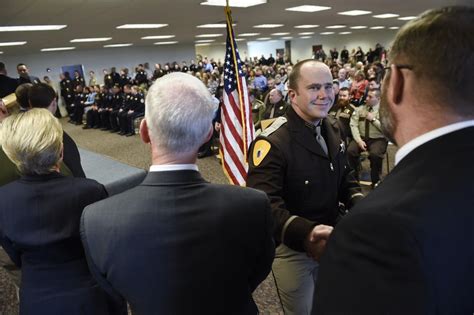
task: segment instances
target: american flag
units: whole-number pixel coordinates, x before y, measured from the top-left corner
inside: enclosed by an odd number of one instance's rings
[[[254,137],[254,128],[252,120],[250,104],[246,80],[242,68],[242,64],[237,47],[233,30],[230,9],[226,7],[227,23],[227,33],[226,52],[224,68],[224,86],[225,92],[223,96],[224,100],[221,115],[221,133],[220,138],[221,148],[222,164],[224,172],[232,184],[243,186],[245,185],[248,167],[247,160],[247,151]]]

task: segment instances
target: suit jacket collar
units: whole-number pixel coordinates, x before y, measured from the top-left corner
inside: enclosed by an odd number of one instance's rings
[[[22,175],[20,179],[23,181],[34,182],[39,182],[46,181],[52,179],[61,178],[66,177],[60,173],[56,172],[52,172],[48,174],[36,175],[38,174]]]
[[[143,186],[179,185],[188,184],[207,183],[198,171],[190,170],[179,170],[177,171],[171,171],[149,172],[141,184]]]
[[[294,134],[294,140],[312,152],[323,157],[327,157],[321,147],[316,140],[311,130],[305,125],[305,121],[295,112],[291,105],[287,113],[289,131]],[[329,153],[330,160],[334,158],[338,153],[340,149],[340,142],[338,134],[339,132],[336,120],[329,118],[322,119],[322,127],[325,133],[325,138]]]

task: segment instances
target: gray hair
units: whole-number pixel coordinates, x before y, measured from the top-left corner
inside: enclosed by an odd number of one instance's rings
[[[162,148],[173,153],[191,152],[203,144],[210,130],[216,107],[208,90],[202,82],[194,76],[183,73],[175,72],[162,77],[156,81],[149,90],[146,99],[146,106],[145,117],[152,141],[158,148]]]

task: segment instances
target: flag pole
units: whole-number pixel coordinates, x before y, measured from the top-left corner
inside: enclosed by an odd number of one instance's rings
[[[244,103],[242,89],[240,81],[240,75],[238,71],[238,67],[234,44],[234,37],[232,25],[231,10],[229,6],[229,0],[226,0],[226,6],[225,11],[226,13],[227,27],[229,31],[230,43],[231,44],[234,63],[234,70],[236,73],[237,85],[240,105],[243,139],[243,144],[244,144],[243,148],[244,160],[247,164],[247,139],[246,112],[244,107]]]

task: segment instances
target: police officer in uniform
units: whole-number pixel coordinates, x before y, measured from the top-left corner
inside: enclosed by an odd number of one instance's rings
[[[121,96],[119,84],[118,86],[118,84],[112,88],[112,92],[108,97],[107,101],[106,102],[106,106],[103,111],[99,111],[100,117],[101,122],[102,126],[101,130],[109,130],[112,128],[111,123],[110,117],[113,110],[118,109],[121,105],[123,101],[122,94]]]
[[[128,101],[131,96],[130,91],[130,85],[125,85],[122,94],[118,85],[116,85],[113,90],[114,91],[114,95],[112,100],[111,107],[109,110],[110,132],[114,133],[120,131],[118,120],[118,114],[123,111],[128,109]],[[118,92],[116,93],[116,89]]]
[[[148,79],[147,74],[142,64],[139,64],[138,67],[137,72],[135,76],[135,84],[145,89],[149,88],[148,87]]]
[[[60,87],[61,95],[63,96],[66,107],[67,113],[68,111],[68,115],[72,115],[72,110],[71,106],[74,100],[74,90],[72,84],[72,83],[69,72],[64,72],[61,76]]]
[[[72,112],[72,116],[70,120],[68,122],[78,125],[81,125],[84,111],[84,103],[86,102],[87,98],[87,94],[83,92],[83,86],[78,84],[75,88],[74,99],[73,103],[71,104]]]
[[[111,74],[105,69],[103,70],[104,76],[104,85],[107,89],[111,89],[114,85],[113,79]]]
[[[76,90],[76,88],[79,84],[83,89],[86,85],[85,86],[85,81],[84,79],[76,69],[74,72],[74,79],[72,81],[72,85],[74,90]]]
[[[118,116],[119,118],[120,130],[120,135],[133,136],[135,133],[135,129],[133,125],[134,118],[144,115],[145,105],[145,100],[144,95],[138,92],[138,87],[132,85],[130,97],[126,101],[129,105],[125,106],[127,110],[120,112]]]
[[[265,191],[270,198],[275,222],[274,235],[277,246],[275,259],[272,267],[277,287],[286,315],[291,314],[303,315],[311,312],[314,288],[318,267],[318,261],[324,250],[326,242],[333,228],[342,214],[341,203],[348,209],[363,197],[360,187],[354,178],[352,170],[348,167],[345,151],[345,147],[337,122],[326,115],[334,100],[331,72],[327,66],[315,60],[305,60],[296,64],[290,76],[288,94],[292,104],[285,116],[280,117],[254,140],[249,151],[249,166],[247,186]]]

